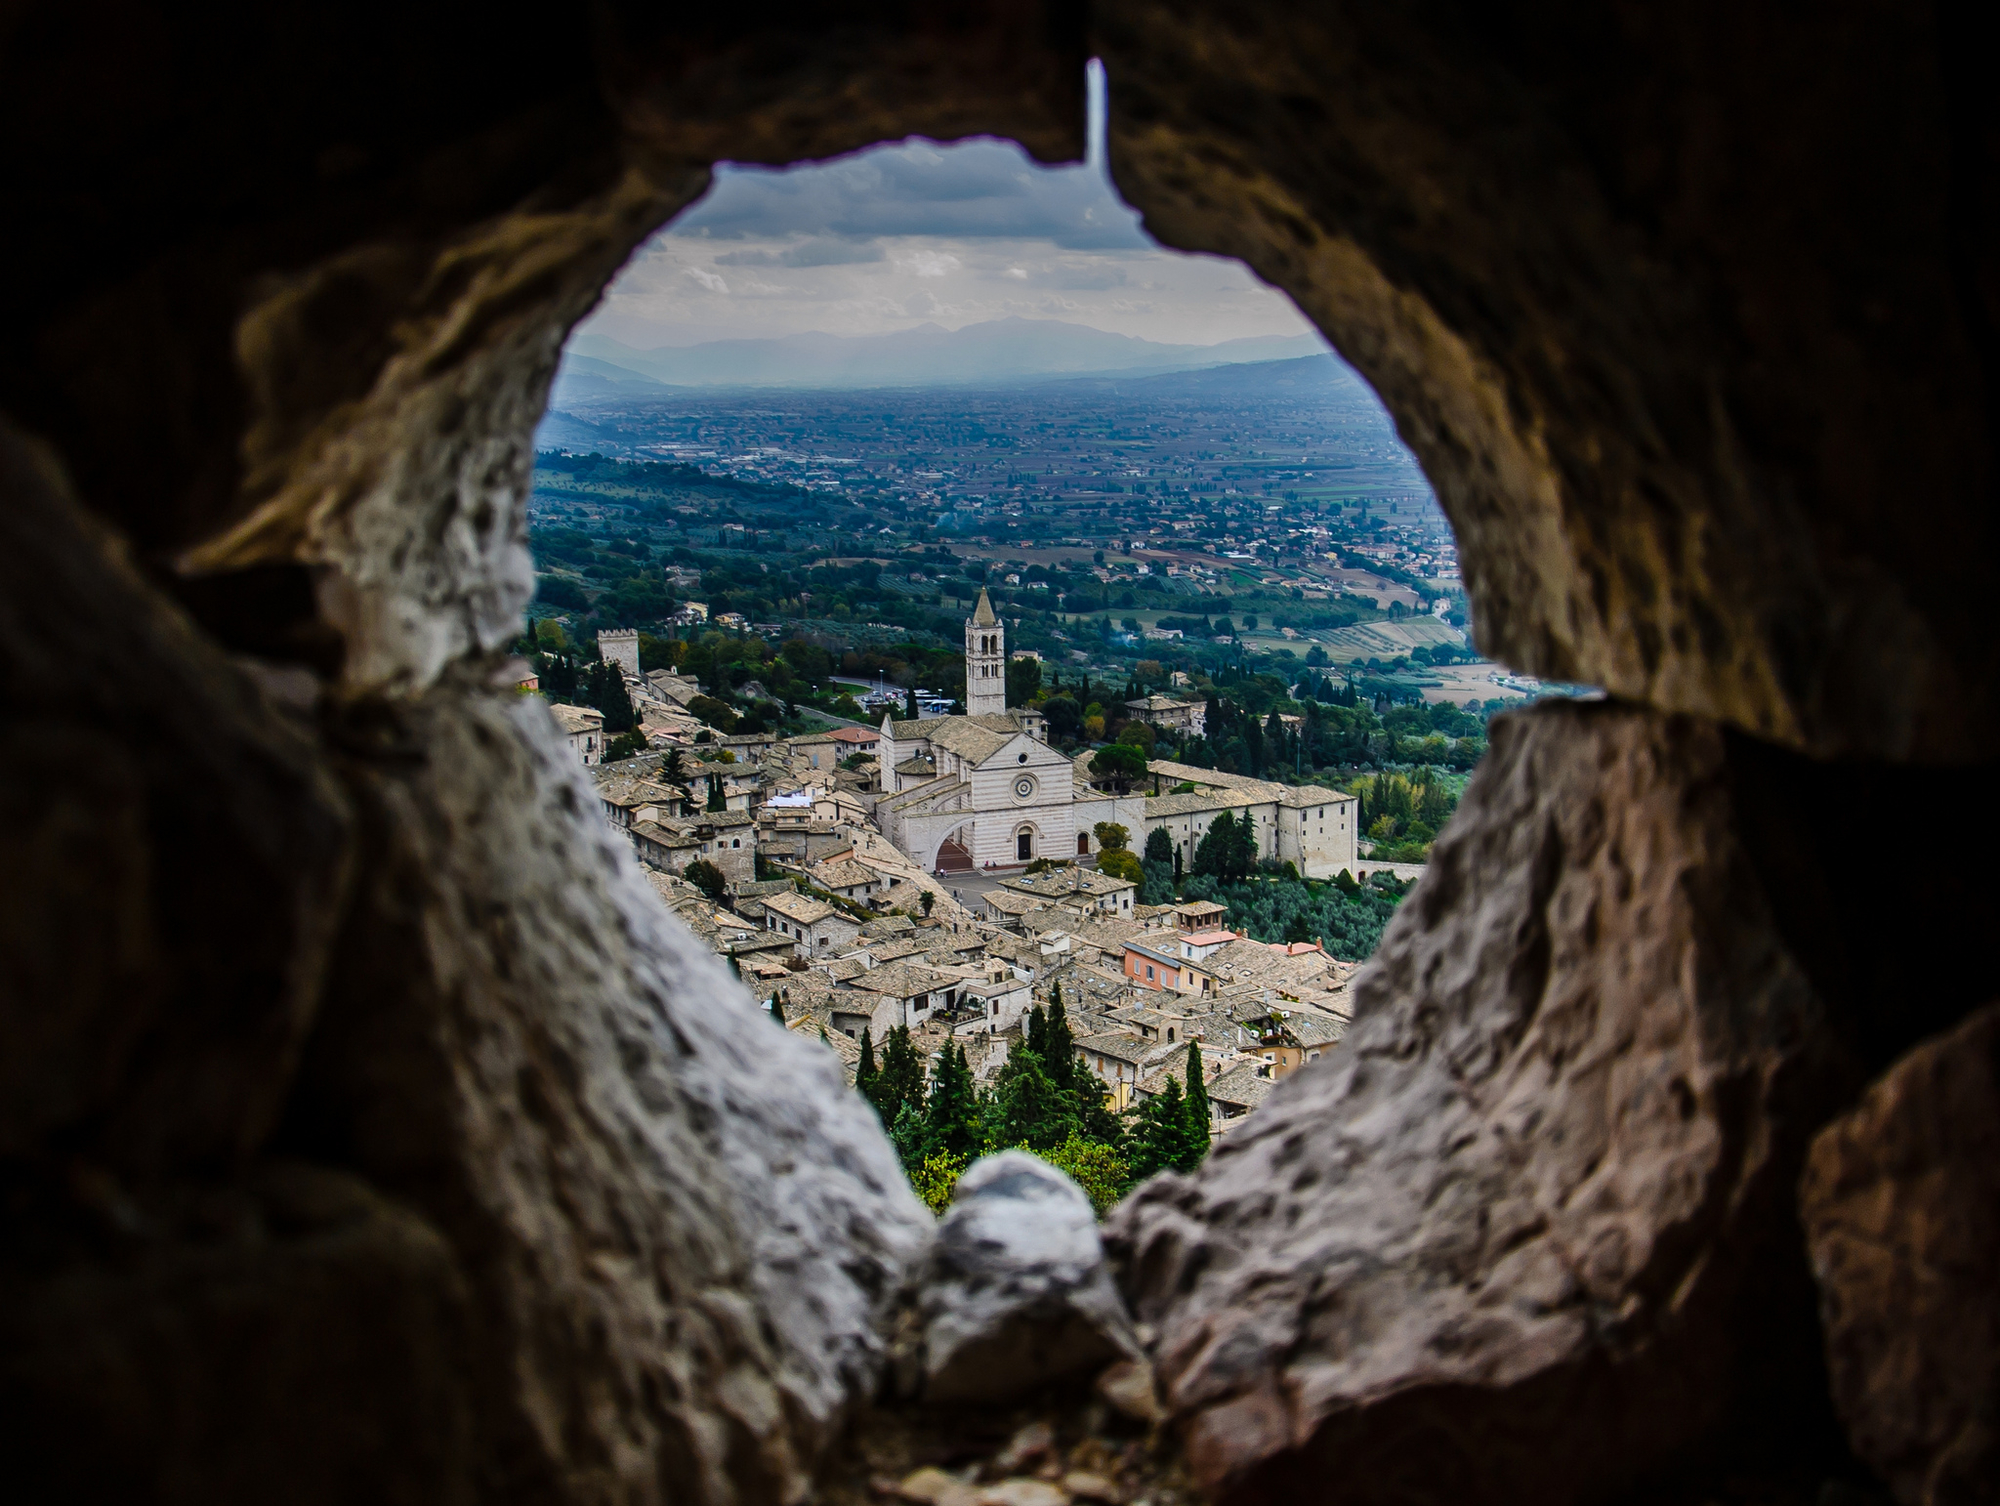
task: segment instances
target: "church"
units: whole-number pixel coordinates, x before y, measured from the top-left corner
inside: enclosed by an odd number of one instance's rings
[[[966,621],[966,715],[910,720],[884,719],[877,751],[882,782],[875,815],[887,839],[929,871],[944,873],[1015,868],[1034,860],[1084,858],[1098,850],[1091,829],[1101,821],[1123,824],[1137,840],[1144,838],[1145,800],[1139,795],[1116,796],[1093,789],[1069,758],[1048,745],[1045,719],[1034,707],[1007,707],[1005,629],[982,588],[974,614]]]

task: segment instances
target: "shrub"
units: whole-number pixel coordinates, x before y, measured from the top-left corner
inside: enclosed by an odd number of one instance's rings
[[[1144,874],[1138,857],[1128,850],[1120,848],[1106,851],[1100,854],[1097,864],[1098,871],[1137,884],[1143,882]]]
[[[719,868],[706,860],[698,860],[688,865],[681,875],[684,880],[698,888],[712,900],[720,900],[726,891],[727,881]]]

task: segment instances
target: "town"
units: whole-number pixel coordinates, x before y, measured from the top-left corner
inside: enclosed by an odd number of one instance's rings
[[[1284,783],[1188,764],[1168,755],[1204,737],[1208,706],[1195,696],[1147,693],[1123,703],[1121,720],[1140,736],[1070,752],[1051,744],[1048,695],[1009,702],[1007,628],[983,590],[963,625],[965,701],[943,716],[900,716],[885,707],[879,725],[722,733],[702,717],[703,685],[675,668],[642,670],[637,630],[600,632],[596,673],[624,688],[635,730],[608,741],[603,711],[557,701],[552,714],[661,900],[732,969],[778,1025],[820,1041],[878,1107],[920,1191],[941,1204],[957,1170],[994,1140],[995,1126],[934,1123],[952,1080],[963,1078],[961,1121],[973,1106],[1061,1164],[1105,1204],[1151,1170],[1192,1163],[1264,1099],[1276,1081],[1338,1044],[1349,1020],[1348,985],[1356,963],[1298,927],[1273,941],[1234,928],[1214,885],[1267,883],[1389,909],[1411,875],[1409,865],[1362,858],[1361,799],[1322,784]]]
[[[542,433],[530,519],[539,590],[519,646],[521,684],[541,694],[658,894],[785,1028],[821,1042],[878,1110],[919,1193],[941,1207],[958,1168],[995,1146],[1023,1144],[1056,1161],[1104,1205],[1161,1166],[1190,1167],[1286,1076],[1342,1039],[1349,981],[1412,882],[1484,751],[1492,713],[1550,688],[1505,673],[1473,648],[1450,530],[1371,393],[1333,359],[1316,357],[1156,375],[1055,381],[997,391],[689,392],[566,370]]]

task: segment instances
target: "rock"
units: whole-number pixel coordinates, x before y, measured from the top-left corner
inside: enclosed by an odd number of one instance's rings
[[[9,1494],[20,1500],[249,1503],[279,1498],[305,1506],[338,1506],[363,1499],[391,1506],[477,1506],[482,1465],[474,1446],[474,1385],[464,1362],[478,1318],[459,1255],[432,1225],[349,1176],[299,1165],[262,1163],[246,1169],[237,1185],[124,1189],[128,1228],[89,1230],[59,1269],[10,1258],[0,1308],[0,1406],[10,1459]]]
[[[1349,1502],[1465,1497],[1559,1503],[1601,1497],[1710,1445],[1735,1418],[1768,1415],[1767,1390],[1817,1397],[1807,1275],[1784,1235],[1805,1135],[1849,1079],[1818,1045],[1819,1009],[1796,964],[1769,940],[1765,901],[1735,843],[1723,742],[1714,726],[1610,704],[1548,703],[1494,723],[1492,750],[1356,990],[1356,1017],[1340,1051],[1289,1077],[1191,1178],[1159,1177],[1113,1213],[1107,1237],[1138,1318],[1158,1331],[1154,1362],[1198,1479],[1228,1500],[1317,1492],[1335,1468]]]
[[[0,869],[22,877],[0,924],[0,1157],[32,1163],[47,1146],[141,1177],[185,1164],[224,1165],[261,1147],[283,1110],[299,1054],[316,1018],[353,852],[347,801],[306,727],[272,706],[250,677],[140,575],[120,542],[80,508],[47,450],[0,421],[0,769]],[[41,627],[87,622],[88,633]]]
[[[1003,1401],[1137,1352],[1129,1320],[1107,1267],[1095,1215],[1085,1194],[1055,1167],[1022,1151],[1008,1151],[977,1161],[960,1179],[952,1206],[939,1226],[920,1286],[925,1399],[934,1402]]]
[[[1828,1366],[1834,1399],[1856,1453],[1882,1476],[1903,1506],[1947,1506],[2000,1499],[2000,1147],[2000,1003],[1912,1051],[1814,1140],[1800,1190],[1800,1207],[1822,1300]]]
[[[1047,1421],[1039,1420],[1021,1427],[987,1466],[987,1473],[995,1478],[1029,1471],[1051,1459],[1057,1446],[1053,1428]]]
[[[1058,1485],[1038,1479],[1011,1478],[978,1488],[975,1506],[1068,1506],[1069,1497]]]
[[[1124,1493],[1115,1482],[1102,1475],[1090,1471],[1070,1470],[1061,1477],[1062,1488],[1074,1499],[1100,1503],[1104,1506],[1123,1506]]]
[[[358,704],[337,727],[362,831],[362,872],[329,980],[322,1028],[306,1052],[287,1134],[423,1209],[458,1248],[488,1252],[469,1266],[484,1319],[466,1363],[475,1390],[476,1447],[556,1497],[590,1479],[675,1480],[678,1495],[712,1502],[796,1495],[856,1400],[872,1393],[887,1351],[877,1326],[934,1229],[873,1116],[819,1044],[771,1028],[720,962],[661,906],[539,706],[465,675],[411,702]],[[590,1373],[621,1378],[602,1392],[574,1393],[566,1378]]]
[[[1116,1362],[1100,1374],[1095,1383],[1096,1393],[1124,1417],[1154,1427],[1165,1418],[1157,1396],[1154,1369],[1143,1359]]]
[[[938,1467],[926,1466],[912,1472],[893,1487],[893,1493],[901,1499],[922,1506],[974,1506],[979,1493],[976,1487]]]

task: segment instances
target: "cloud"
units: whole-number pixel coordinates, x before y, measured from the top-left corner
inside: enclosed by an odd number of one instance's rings
[[[917,250],[898,256],[896,260],[898,267],[911,272],[919,278],[934,278],[945,277],[963,265],[960,258],[949,253],[927,250]]]
[[[712,292],[727,294],[730,290],[726,280],[718,274],[696,266],[683,269],[687,275]]]
[[[856,242],[827,237],[815,237],[779,251],[745,250],[726,253],[712,259],[717,266],[782,266],[794,268],[869,264],[884,261],[885,255],[879,246],[869,242]]]
[[[985,139],[947,145],[916,140],[877,147],[830,162],[775,168],[720,164],[712,191],[675,221],[668,235],[721,240],[809,238],[803,246],[871,241],[878,237],[1044,240],[1070,250],[1139,250],[1152,245],[1139,228],[1137,213],[1120,202],[1100,169],[1087,166],[1051,168],[1034,163],[1016,143]],[[834,265],[831,260],[786,265]]]

